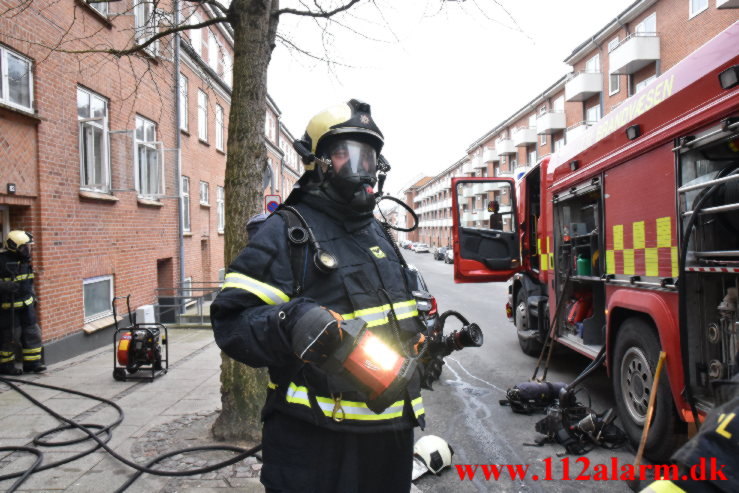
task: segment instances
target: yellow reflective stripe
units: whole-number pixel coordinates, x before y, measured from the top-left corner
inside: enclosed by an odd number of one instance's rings
[[[362,309],[346,314],[341,314],[344,319],[362,318],[367,323],[368,327],[372,327],[385,324],[389,322],[388,317],[390,310],[390,305],[386,304],[381,306]],[[409,300],[407,301],[397,302],[392,305],[398,320],[414,317],[418,315],[416,300]]]
[[[413,410],[416,418],[418,418],[420,415],[425,413],[425,409],[423,404],[422,397],[419,396],[419,397],[413,400],[412,403]]]
[[[25,300],[21,301],[17,301],[12,304],[13,309],[14,308],[20,308],[24,306],[27,306],[32,304],[34,300],[34,296],[30,296]],[[0,303],[0,308],[4,309],[8,309],[11,308],[11,303],[2,303],[1,305]]]
[[[615,274],[615,254],[614,250],[606,250],[606,273],[609,274]]]
[[[647,276],[652,276],[656,277],[659,275],[658,254],[658,248],[645,248],[645,271]]]
[[[671,217],[667,217],[659,218],[656,220],[657,238],[657,247],[672,247],[672,234]]]
[[[39,353],[43,350],[42,349],[41,347],[37,347],[39,348],[24,349],[21,351],[25,354],[32,354]]]
[[[14,361],[15,357],[13,353],[8,353],[0,355],[0,363],[5,363],[9,362]]]
[[[306,387],[302,386],[298,386],[291,382],[289,385],[286,395],[287,402],[297,404],[301,404],[311,408],[310,402],[308,398],[308,392]]]
[[[614,250],[624,250],[623,233],[623,225],[613,225],[613,232]]]
[[[635,275],[635,270],[634,249],[623,249],[623,273],[626,275]]]
[[[39,360],[41,359],[41,355],[30,356],[24,355],[23,357],[23,361],[32,361]]]
[[[34,273],[29,273],[31,274],[21,274],[14,277],[3,278],[0,280],[8,282],[13,281],[13,282],[18,281],[20,281],[34,278]]]
[[[277,384],[274,383],[270,381],[269,383],[268,381],[268,388],[273,390],[277,388]]]
[[[363,402],[343,400],[342,398],[339,403],[345,414],[345,419],[350,419],[360,421],[373,421],[391,419],[397,418],[403,416],[403,409],[405,401],[401,400],[393,403],[384,411],[378,414],[368,408],[367,404]],[[292,382],[288,386],[286,394],[286,400],[288,403],[304,405],[308,407],[311,407],[308,391],[305,386],[299,386]],[[334,399],[327,397],[316,396],[316,400],[322,412],[328,417],[332,417],[336,403]],[[420,397],[413,401],[414,405],[414,412],[417,417],[424,412],[422,401]],[[275,388],[278,386],[270,381],[271,388]]]
[[[640,493],[687,493],[683,489],[676,485],[672,481],[666,480],[657,480],[650,484],[647,488],[643,489]]]
[[[249,292],[255,295],[267,304],[272,305],[278,305],[290,301],[290,299],[285,293],[274,287],[250,277],[239,273],[232,272],[227,274],[222,289],[231,288],[241,289]]]
[[[632,223],[633,245],[633,249],[643,249],[646,247],[645,234],[645,221],[639,221]]]
[[[673,278],[677,278],[679,273],[678,264],[678,255],[677,248],[678,247],[675,246],[671,247],[671,268],[672,276]]]

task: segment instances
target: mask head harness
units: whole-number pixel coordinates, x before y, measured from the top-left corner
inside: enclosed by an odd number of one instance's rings
[[[380,155],[384,142],[383,136],[372,118],[369,104],[354,99],[346,103],[328,108],[312,118],[303,137],[294,142],[294,147],[302,159],[306,172],[303,181],[309,180],[325,190],[328,196],[339,203],[358,212],[370,212],[374,209],[376,194],[373,187],[378,183],[378,170],[382,183],[389,168],[388,164]]]

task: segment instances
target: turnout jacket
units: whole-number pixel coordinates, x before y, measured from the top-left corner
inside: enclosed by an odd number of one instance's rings
[[[411,355],[406,343],[423,330],[412,293],[417,279],[403,267],[379,223],[371,216],[358,220],[343,220],[335,214],[320,211],[302,201],[294,206],[305,219],[321,247],[337,258],[339,267],[327,274],[320,272],[313,264],[314,250],[309,242],[299,248],[290,244],[287,235],[287,223],[280,214],[272,214],[229,267],[222,289],[211,307],[211,318],[217,345],[229,356],[252,367],[267,367],[270,375],[268,398],[262,414],[263,418],[276,411],[337,431],[370,432],[409,428],[424,424],[424,409],[420,394],[420,380],[418,370],[403,393],[382,413],[376,414],[366,406],[368,395],[346,373],[335,375],[326,373],[314,365],[301,362],[292,351],[290,329],[300,315],[317,305],[333,310],[347,319],[361,317],[366,321],[369,329],[402,354]],[[291,255],[302,255],[299,282],[295,283]],[[302,285],[302,293],[295,293],[297,284]],[[340,422],[333,420],[334,416],[345,418]]]
[[[7,310],[12,308],[16,309],[31,306],[35,300],[35,296],[33,288],[34,276],[30,260],[26,259],[22,259],[15,253],[4,249],[0,251],[0,310]]]

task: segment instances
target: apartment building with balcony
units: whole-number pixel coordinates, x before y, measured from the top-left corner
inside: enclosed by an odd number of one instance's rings
[[[164,37],[137,56],[117,59],[97,53],[78,55],[48,51],[64,36],[66,50],[82,50],[97,46],[126,46],[133,39],[142,42],[162,23],[198,23],[213,14],[205,4],[187,5],[175,16],[172,3],[135,0],[102,3],[35,1],[21,9],[13,0],[0,0],[0,57],[0,241],[14,228],[33,232],[38,309],[47,360],[54,362],[110,341],[112,297],[131,295],[132,308],[157,302],[163,290],[196,295],[199,283],[216,281],[223,274],[224,186],[233,61],[233,40],[231,31],[219,25],[183,32],[178,45],[173,37]],[[273,118],[274,135],[267,137],[268,155],[274,160],[275,186],[290,188],[302,170],[288,142],[293,140],[272,100],[265,103]]]
[[[415,184],[412,198],[406,190],[406,203],[433,212],[433,218],[451,216],[443,197],[434,192],[434,185],[444,176],[521,176],[547,155],[580,138],[590,126],[615,109],[629,97],[642,90],[655,96],[657,89],[649,86],[655,78],[678,63],[696,49],[739,19],[739,2],[735,0],[637,0],[610,22],[573,50],[565,60],[571,70],[469,146],[465,157],[423,183]],[[506,200],[493,190],[471,187],[460,202],[462,222],[471,227],[486,227],[488,202]],[[417,233],[418,239],[433,246],[446,245],[451,235],[451,226],[443,222],[422,222]]]

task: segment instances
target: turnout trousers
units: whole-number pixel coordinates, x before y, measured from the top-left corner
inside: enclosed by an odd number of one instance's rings
[[[20,340],[24,364],[31,366],[41,364],[42,356],[42,346],[41,331],[37,321],[35,306],[31,305],[20,308],[0,309],[0,364],[5,363],[12,365],[15,360],[14,328],[12,324],[20,328]]]
[[[261,472],[261,481],[268,493],[409,493],[411,485],[413,442],[413,429],[367,433],[337,432],[276,412],[267,417],[263,426],[263,466]]]

